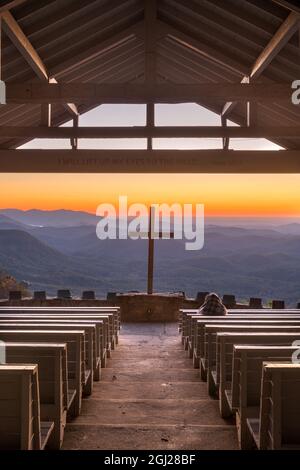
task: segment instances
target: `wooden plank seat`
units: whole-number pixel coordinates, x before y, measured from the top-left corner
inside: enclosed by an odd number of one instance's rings
[[[271,310],[244,310],[242,314],[241,312],[233,314],[230,312],[225,316],[210,316],[208,317],[198,313],[187,313],[185,316],[185,323],[184,327],[185,343],[187,343],[186,348],[190,345],[193,340],[194,331],[197,319],[206,318],[221,318],[225,319],[238,317],[239,318],[255,317],[259,319],[260,318],[271,317],[275,318],[278,316],[281,318],[296,317],[300,318],[300,310],[278,310],[278,311],[270,309]]]
[[[38,365],[2,364],[0,367],[0,449],[5,450],[43,450],[46,446],[53,431],[54,427],[53,421],[48,422],[40,420],[40,401],[39,392],[38,369]]]
[[[239,322],[243,323],[251,320],[251,324],[254,320],[256,324],[259,324],[268,321],[278,325],[288,323],[293,324],[297,324],[300,320],[300,315],[279,315],[273,316],[269,314],[265,315],[261,315],[258,317],[255,315],[243,315],[220,317],[192,317],[192,337],[189,337],[189,346],[191,349],[189,356],[194,359],[194,358],[199,360],[199,356],[203,356],[202,345],[204,341],[204,330],[203,323],[211,323],[214,321],[217,323],[223,322],[225,324],[234,324],[235,322]]]
[[[63,441],[64,431],[66,424],[67,411],[68,411],[76,394],[74,392],[71,398],[68,390],[67,365],[67,344],[38,343],[5,343],[6,353],[6,363],[11,364],[37,364],[39,376],[40,408],[41,418],[45,422],[53,421],[54,425],[54,430],[48,442],[48,447],[52,449],[60,449]]]
[[[86,353],[89,358],[86,358],[87,368],[89,370],[91,369],[90,365],[90,361],[92,361],[93,367],[93,380],[99,381],[101,376],[101,345],[103,341],[101,336],[103,326],[103,322],[98,320],[89,321],[84,319],[69,320],[68,318],[59,319],[43,316],[43,318],[37,317],[19,318],[17,316],[12,319],[10,317],[4,319],[0,318],[0,326],[13,324],[14,325],[40,325],[41,327],[54,325],[55,329],[57,325],[61,329],[64,327],[68,329],[69,327],[74,328],[78,327],[84,329],[86,332]],[[88,326],[94,328],[95,330],[91,329],[92,341],[92,356],[91,358],[90,343],[90,339],[89,341],[90,334]]]
[[[209,319],[197,319],[196,324],[196,329],[195,334],[197,335],[197,339],[195,342],[193,356],[194,367],[199,366],[201,379],[205,381],[206,379],[206,374],[207,364],[205,360],[205,355],[204,351],[205,347],[205,326],[213,324],[228,325],[238,324],[243,325],[249,324],[258,325],[270,324],[277,325],[293,325],[297,326],[300,322],[300,317],[296,316],[286,317],[277,317],[263,316],[258,319],[255,315],[254,317],[250,315],[246,317],[241,317],[237,316],[233,318],[226,317],[225,322],[223,317],[217,317],[217,319],[212,319],[210,316]]]
[[[111,357],[111,353],[113,338],[115,335],[114,331],[115,327],[114,317],[112,313],[108,314],[78,314],[53,313],[39,312],[37,309],[35,313],[18,313],[12,312],[10,313],[0,314],[0,319],[13,318],[21,319],[36,318],[52,318],[72,320],[74,321],[78,319],[83,320],[87,319],[88,321],[95,320],[103,320],[103,342],[101,343],[103,362],[103,367],[106,362],[106,357]],[[102,345],[106,345],[103,347]]]
[[[200,375],[202,380],[206,381],[207,371],[207,362],[205,359],[205,355],[204,351],[205,347],[205,324],[222,324],[226,325],[237,324],[246,324],[250,322],[253,324],[267,324],[272,323],[280,325],[281,324],[292,324],[297,325],[300,320],[300,317],[292,315],[283,317],[279,316],[273,317],[268,315],[259,317],[250,315],[244,316],[208,317],[202,317],[196,319],[196,325],[195,334],[197,338],[194,345],[193,359],[194,367],[196,368],[200,367]]]
[[[228,309],[228,315],[222,317],[227,318],[232,315],[237,316],[251,315],[258,316],[273,315],[271,316],[281,315],[279,316],[292,315],[300,315],[300,309]],[[184,346],[185,350],[188,350],[188,337],[192,337],[192,327],[191,323],[193,318],[194,320],[197,315],[200,319],[203,315],[199,313],[199,309],[182,309],[182,325],[181,329],[182,339],[182,343]],[[219,318],[216,316],[214,318]],[[209,317],[213,318],[212,316]]]
[[[0,307],[0,314],[5,313],[15,313],[24,314],[28,313],[47,314],[62,314],[82,315],[86,314],[95,315],[108,315],[109,319],[109,327],[110,343],[111,349],[114,349],[116,344],[118,343],[118,338],[120,327],[120,320],[121,316],[119,307]]]
[[[261,374],[263,362],[269,361],[276,362],[291,362],[293,353],[300,348],[297,346],[282,346],[278,345],[274,346],[267,345],[263,346],[257,345],[233,345],[233,351],[232,370],[231,379],[226,377],[227,382],[225,392],[225,403],[219,407],[224,418],[236,412],[237,420],[239,442],[242,449],[247,446],[248,438],[247,419],[257,416],[257,410],[260,404],[261,388]],[[223,383],[223,374],[221,371],[221,378],[220,389]],[[223,395],[220,392],[220,400]]]
[[[300,364],[290,364],[268,362],[263,364],[262,370],[261,393],[260,405],[256,417],[246,419],[249,436],[248,444],[244,448],[251,448],[251,444],[260,450],[300,450],[300,403],[299,399],[300,393]]]
[[[99,355],[97,352],[97,357],[100,356],[101,360],[101,367],[106,367],[107,357],[107,351],[111,349],[110,345],[109,322],[111,316],[99,314],[92,315],[82,314],[84,315],[60,314],[31,313],[21,314],[9,313],[7,314],[0,314],[0,321],[9,320],[9,321],[16,320],[22,320],[35,321],[40,319],[53,321],[57,320],[58,323],[62,322],[91,323],[96,325],[96,336],[100,339],[100,343],[96,342],[96,349],[100,351]]]
[[[30,321],[23,322],[20,320],[13,322],[4,322],[0,319],[0,336],[2,329],[9,330],[51,330],[62,331],[66,330],[71,331],[83,330],[85,334],[84,337],[84,349],[83,353],[84,361],[82,371],[83,394],[86,396],[91,395],[93,387],[94,364],[95,350],[95,326],[92,324],[62,323],[51,322],[45,323]]]
[[[207,385],[208,393],[213,397],[218,391],[220,376],[220,368],[219,355],[217,349],[217,333],[231,333],[235,332],[240,333],[246,332],[259,333],[263,332],[266,333],[298,333],[299,337],[300,329],[300,325],[295,326],[287,325],[282,325],[278,326],[270,325],[262,325],[260,326],[251,324],[245,325],[212,325],[205,325],[205,363],[207,366]]]
[[[10,329],[6,330],[0,329],[0,340],[5,342],[22,343],[29,343],[33,342],[38,343],[66,343],[67,347],[68,384],[69,395],[76,393],[68,410],[68,416],[74,417],[79,415],[81,408],[83,384],[82,370],[85,370],[84,349],[85,334],[84,330],[38,330]]]
[[[299,339],[299,332],[277,332],[279,333],[264,331],[266,332],[252,332],[218,333],[217,338],[217,359],[220,376],[218,387],[219,396],[220,412],[223,417],[227,417],[230,412],[228,408],[228,404],[230,400],[229,394],[225,391],[231,388],[231,406],[234,408],[237,404],[236,388],[232,389],[233,359],[233,350],[235,346],[280,346],[291,347],[294,341]]]

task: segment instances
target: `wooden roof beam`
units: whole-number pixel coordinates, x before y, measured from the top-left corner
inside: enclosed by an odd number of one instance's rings
[[[21,84],[7,83],[7,103],[29,103],[33,104],[44,103],[57,103],[76,102],[93,104],[110,103],[171,103],[198,102],[203,99],[221,103],[227,100],[245,102],[251,101],[268,102],[290,102],[293,90],[290,83],[264,84],[259,83],[253,84],[237,84],[225,82],[198,84],[188,84],[158,83],[154,85],[141,83],[122,83],[118,84],[83,82],[58,83],[52,78],[51,83],[43,82],[34,82]]]
[[[0,137],[32,138],[63,139],[70,139],[74,138],[89,139],[147,138],[149,137],[158,138],[264,138],[287,137],[298,137],[300,134],[300,126],[276,126],[244,127],[226,126],[165,126],[149,127],[145,126],[119,127],[51,127],[9,126],[0,126]]]
[[[1,15],[3,22],[3,28],[5,32],[12,42],[22,55],[39,78],[44,81],[57,84],[56,78],[50,78],[47,69],[39,55],[28,39],[19,25],[9,11],[4,11]],[[73,116],[78,116],[78,111],[76,105],[72,103],[64,103],[64,105],[69,112]]]
[[[45,150],[29,149],[20,150],[0,149],[0,173],[10,172],[19,173],[98,173],[209,173],[228,174],[237,173],[251,174],[255,173],[262,174],[269,174],[300,173],[300,150],[262,151],[206,150],[126,150]]]
[[[293,2],[285,0],[272,0],[273,2],[293,12],[300,14],[300,6],[295,4],[295,2]]]
[[[28,0],[11,0],[9,1],[0,1],[0,13],[4,12],[13,8],[20,5],[21,4]]]
[[[299,14],[292,12],[282,24],[275,34],[261,53],[250,70],[250,73],[243,78],[241,83],[246,83],[259,78],[271,62],[289,41],[294,34],[299,30],[300,18]],[[222,117],[228,117],[229,115],[235,107],[237,103],[228,101],[224,106],[222,112]]]

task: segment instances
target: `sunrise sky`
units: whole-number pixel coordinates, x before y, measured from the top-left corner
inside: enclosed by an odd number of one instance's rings
[[[104,202],[117,203],[118,195],[127,195],[129,203],[135,202],[150,203],[204,203],[206,215],[237,216],[300,216],[300,175],[147,175],[95,174],[91,175],[51,174],[43,175],[25,174],[1,174],[0,179],[0,208],[39,209],[63,209],[83,210],[94,213],[99,204]],[[136,105],[104,105],[80,117],[80,126],[117,125],[145,125],[145,107]],[[196,105],[157,105],[156,125],[220,125],[220,117]],[[154,144],[156,148],[221,148],[221,139],[181,139],[157,139]],[[98,140],[81,140],[79,148],[145,148],[146,143],[144,139],[106,141]],[[243,140],[235,139],[232,143],[232,149],[277,149],[276,145],[263,140]],[[71,148],[68,141],[35,140],[25,145],[24,148]]]

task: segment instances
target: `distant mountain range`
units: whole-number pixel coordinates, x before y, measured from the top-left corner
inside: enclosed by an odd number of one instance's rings
[[[95,226],[99,218],[89,213],[63,210],[52,211],[4,209],[0,211],[0,269],[9,273],[19,280],[29,282],[32,290],[46,289],[50,295],[54,295],[59,288],[70,288],[75,295],[80,295],[83,289],[94,289],[98,295],[105,296],[108,291],[145,290],[147,271],[147,241],[117,240],[100,241],[96,236]],[[284,299],[292,306],[300,300],[300,222],[282,219],[272,220],[237,219],[219,220],[215,218],[206,221],[204,250],[194,252],[184,250],[185,240],[159,240],[155,242],[155,291],[176,291],[183,290],[190,296],[195,296],[198,291],[215,290],[221,294],[234,292],[241,300],[254,296],[263,297],[265,301],[275,298]]]

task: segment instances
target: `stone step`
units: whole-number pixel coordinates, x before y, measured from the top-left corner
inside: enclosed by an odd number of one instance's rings
[[[125,399],[129,398],[134,399],[155,399],[176,398],[181,399],[185,398],[190,399],[202,399],[207,398],[207,387],[206,383],[200,382],[165,382],[162,380],[155,382],[133,382],[135,383],[117,381],[109,382],[105,382],[101,381],[99,385],[94,385],[94,388],[92,397],[98,399],[103,399],[108,398],[113,399],[117,399],[121,397]]]
[[[175,360],[171,357],[160,359],[159,357],[155,358],[149,357],[141,358],[138,355],[135,359],[131,358],[129,359],[126,355],[126,361],[123,359],[117,359],[113,356],[112,360],[107,362],[107,368],[112,368],[120,370],[127,369],[133,370],[135,367],[140,368],[144,371],[148,369],[154,370],[162,369],[162,377],[166,370],[177,368],[189,369],[193,369],[192,361],[187,358],[180,358]]]
[[[162,382],[181,382],[179,381],[200,382],[199,369],[191,369],[173,368],[169,370],[153,369],[144,370],[120,368],[109,367],[102,370],[101,382],[109,382],[113,381],[128,382]]]
[[[226,450],[236,450],[238,447],[237,442],[236,429],[232,426],[204,426],[200,425],[194,426],[133,426],[129,425],[123,426],[104,426],[99,424],[91,425],[79,425],[75,422],[68,424],[65,434],[63,449],[75,450],[79,449],[92,450],[96,449],[101,450],[126,450],[130,449],[135,450],[202,450],[217,450],[221,449]]]
[[[193,424],[212,425],[218,423],[225,425],[233,423],[220,419],[218,402],[212,399],[195,400],[189,399],[142,399],[138,400],[126,399],[97,399],[92,397],[83,401],[81,413],[75,422],[78,424],[89,424],[93,423],[102,424],[112,424],[125,425],[130,424],[141,425],[145,424],[158,425],[180,425]]]

